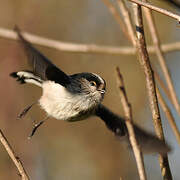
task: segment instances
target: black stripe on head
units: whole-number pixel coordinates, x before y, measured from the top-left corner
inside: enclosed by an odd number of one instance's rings
[[[90,82],[90,81],[94,81],[96,83],[97,87],[97,88],[103,85],[103,89],[105,89],[106,85],[105,80],[98,75],[94,73],[82,72],[84,73],[80,73],[72,75],[71,74],[71,78],[75,79],[79,79],[84,78]]]

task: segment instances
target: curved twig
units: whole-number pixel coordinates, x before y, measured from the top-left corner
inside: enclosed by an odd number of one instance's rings
[[[72,43],[59,41],[46,38],[32,34],[31,33],[23,32],[23,36],[30,42],[34,44],[35,44],[58,50],[67,52],[82,53],[91,53],[98,54],[117,55],[135,55],[136,53],[136,48],[127,46],[127,47],[108,46],[92,44],[88,44]],[[172,43],[169,43],[161,45],[162,51],[165,52],[177,51],[180,50],[180,42],[176,42]],[[5,38],[16,40],[18,39],[16,34],[14,31],[4,28],[0,27],[0,37]],[[155,53],[155,47],[153,46],[148,46],[147,48],[149,53]]]
[[[19,157],[16,156],[6,137],[4,135],[2,131],[0,129],[0,140],[3,145],[5,148],[10,157],[16,166],[18,170],[20,175],[21,175],[22,180],[29,180],[29,178],[24,168],[22,163],[19,158]]]

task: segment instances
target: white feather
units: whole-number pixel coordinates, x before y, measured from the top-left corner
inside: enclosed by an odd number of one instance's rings
[[[48,115],[61,120],[67,120],[71,121],[78,119],[78,120],[82,118],[79,112],[86,111],[93,108],[93,107],[97,105],[97,103],[93,96],[88,94],[86,95],[73,94],[70,92],[64,87],[59,84],[56,83],[51,81],[47,81],[42,84],[43,92],[43,94],[39,101],[41,107],[46,111]]]
[[[23,71],[19,71],[18,73],[17,71],[17,75],[21,78],[24,78],[24,80],[27,84],[28,83],[34,84],[40,87],[42,86],[42,80],[38,77],[33,74],[34,73]]]

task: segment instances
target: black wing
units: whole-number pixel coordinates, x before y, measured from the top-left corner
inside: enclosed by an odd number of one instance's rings
[[[170,152],[170,148],[164,141],[160,140],[155,136],[148,132],[147,132],[136,125],[134,123],[134,129],[136,137],[137,140],[140,146],[142,151],[148,153],[152,153],[156,152],[161,153],[163,154],[168,152],[169,150]],[[108,128],[116,134],[114,135],[120,136],[118,137],[124,136],[128,136],[128,133],[126,125],[124,119],[110,111],[109,109],[104,106],[105,105],[100,104],[96,110],[95,114],[103,120]]]
[[[43,80],[51,80],[64,86],[65,86],[70,83],[69,76],[67,75],[62,71],[58,68],[52,63],[42,54],[35,48],[34,48],[32,44],[25,39],[21,33],[21,32],[18,27],[15,27],[15,30],[17,33],[21,43],[23,45],[25,52],[27,56],[28,62],[32,67],[33,69],[33,73],[38,76]]]
[[[96,115],[102,119],[105,123],[108,128],[109,129],[115,133],[115,135],[124,136],[127,134],[127,129],[123,118],[120,117],[112,112],[107,108],[104,105],[100,104],[96,110]]]

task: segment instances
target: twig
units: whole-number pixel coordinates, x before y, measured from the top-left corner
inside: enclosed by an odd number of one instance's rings
[[[180,22],[180,16],[167,10],[157,7],[149,3],[147,3],[137,0],[128,0],[130,1],[137,4],[148,8],[155,11],[170,17],[175,19],[179,21],[177,22]]]
[[[173,102],[173,104],[176,110],[179,114],[180,116],[180,107],[176,93],[171,79],[169,71],[165,62],[165,58],[162,52],[160,44],[160,39],[159,41],[157,29],[155,25],[154,18],[153,18],[151,10],[144,8],[145,14],[151,35],[156,51],[156,54],[157,56],[162,70],[167,83],[168,88],[171,93],[170,94],[171,98]],[[147,1],[145,0],[144,0],[145,2]]]
[[[157,71],[156,73],[154,70],[154,74],[155,78],[162,89],[171,103],[173,106],[173,101],[172,101],[170,93],[163,81],[160,77]]]
[[[93,53],[108,54],[112,55],[127,54],[125,55],[131,54],[135,54],[135,50],[134,48],[126,47],[121,48],[112,46],[107,46],[91,44],[85,44],[73,43],[58,41],[42,37],[25,32],[22,32],[23,36],[31,43],[43,46],[50,48],[53,48],[62,51],[70,52],[89,53]],[[18,39],[17,35],[14,31],[4,28],[1,27],[0,30],[0,37],[17,40]],[[180,41],[179,43],[179,49],[180,47]]]
[[[32,33],[22,32],[23,36],[30,42],[34,44],[35,44],[58,50],[67,52],[84,53],[104,54],[111,55],[132,55],[136,54],[136,48],[132,47],[123,47],[109,46],[90,44],[81,44],[65,42],[54,40],[46,38],[31,34]],[[179,51],[180,49],[180,42],[176,42],[172,43],[169,43],[161,45],[162,51],[164,52]],[[0,37],[5,38],[16,40],[18,39],[16,34],[14,31],[4,28],[0,28]],[[155,53],[155,47],[153,46],[148,46],[147,48],[149,53]]]
[[[131,38],[128,33],[125,26],[124,22],[121,18],[118,12],[111,2],[108,0],[102,0],[106,6],[107,6],[111,13],[113,15],[117,22],[120,26],[120,27],[124,34],[127,38],[127,39],[131,41]]]
[[[168,120],[174,134],[177,140],[177,141],[179,144],[180,146],[180,133],[178,129],[173,116],[170,110],[170,109],[166,103],[160,92],[158,88],[156,88],[156,90],[159,102]]]
[[[10,157],[16,166],[21,176],[22,180],[29,180],[29,178],[25,170],[21,161],[20,160],[15,154],[13,150],[8,141],[1,130],[0,131],[0,140],[3,145],[5,148]]]
[[[146,48],[146,44],[144,36],[143,24],[141,7],[138,5],[134,4],[133,11],[134,9],[135,24],[136,22],[137,31],[137,35],[138,39],[137,44],[138,51],[140,64],[141,64],[145,74],[146,80],[146,87],[148,92],[150,107],[152,112],[153,120],[155,128],[156,133],[161,140],[164,140],[164,135],[162,126],[161,121],[159,108],[157,99],[155,83],[153,72],[150,62],[148,53]],[[172,179],[171,171],[170,171],[167,154],[165,155],[160,155],[159,158],[161,170],[161,174],[162,174],[164,180],[167,179]]]
[[[146,76],[147,87],[149,96],[149,99],[153,116],[156,132],[157,133],[160,135],[161,139],[164,139],[163,132],[161,124],[159,109],[157,102],[156,92],[155,89],[155,85],[152,68],[151,67],[148,54],[146,48],[145,40],[144,38],[143,29],[142,18],[141,9],[135,6],[134,9],[134,15],[136,18],[136,22],[138,41],[135,41],[138,43],[134,46],[137,48],[140,58],[139,60],[142,65],[143,68]],[[167,155],[162,156],[161,154],[160,156],[160,164],[162,175],[164,178],[164,180],[167,176],[170,180],[172,178],[169,166],[168,161]],[[125,22],[131,21],[130,17],[126,16],[125,18],[128,18],[128,20],[125,20]],[[127,29],[132,29],[132,27],[131,28],[126,22],[127,27]],[[134,38],[136,38],[136,37],[133,33]],[[130,24],[132,25],[132,23],[128,23]]]
[[[120,95],[121,101],[124,111],[126,119],[125,121],[128,131],[130,143],[131,143],[132,147],[135,157],[137,165],[139,176],[141,180],[145,180],[146,179],[146,175],[144,166],[143,157],[139,147],[136,139],[134,130],[133,126],[132,117],[132,109],[130,103],[128,101],[127,95],[125,89],[123,78],[121,73],[120,72],[119,68],[117,66],[116,72],[117,70],[118,82],[118,86],[120,91]]]
[[[128,10],[124,2],[124,0],[117,0],[119,8],[123,16],[123,17],[126,27],[128,31],[127,31],[129,35],[131,38],[131,40],[130,38],[132,44],[134,45],[132,46],[136,46],[137,37],[136,36],[135,31],[133,27],[132,22],[129,11]]]

